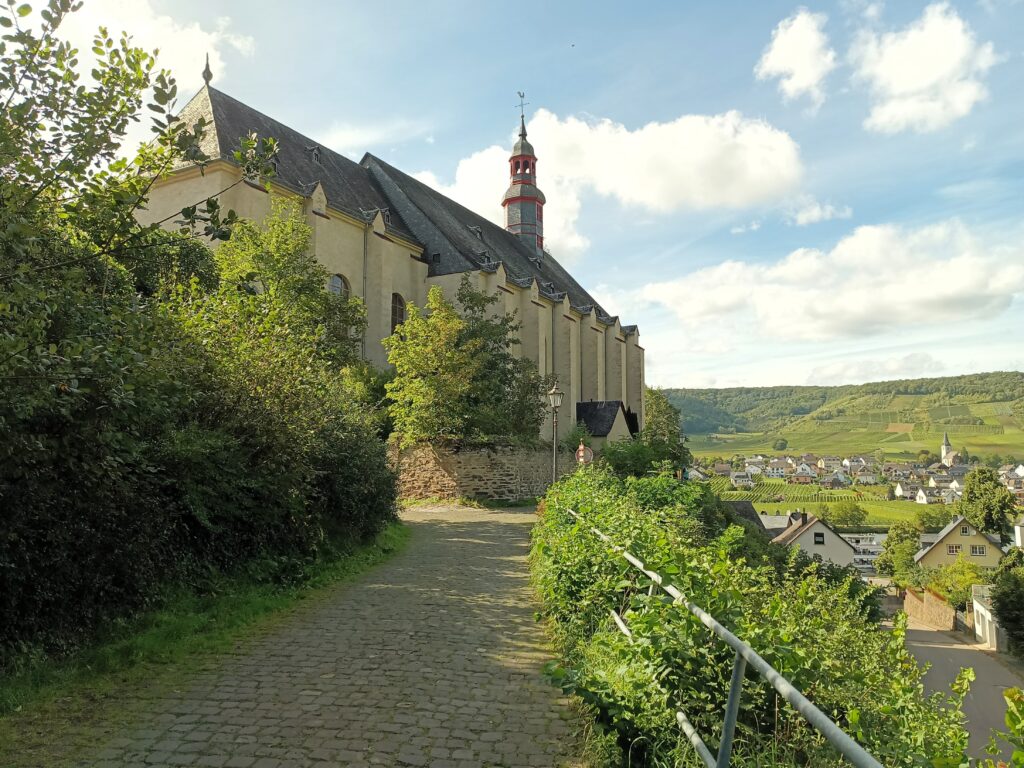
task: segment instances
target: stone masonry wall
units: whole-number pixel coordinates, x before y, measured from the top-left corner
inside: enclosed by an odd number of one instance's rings
[[[456,449],[431,445],[419,445],[399,451],[393,448],[390,456],[392,465],[398,473],[400,497],[406,499],[452,499],[462,497],[509,501],[543,495],[550,483],[551,473],[551,453],[544,449],[504,447]],[[559,476],[566,474],[575,469],[576,463],[572,454],[559,452]]]
[[[925,590],[922,597],[908,588],[904,601],[904,611],[911,617],[927,625],[938,629],[953,630],[955,626],[955,609],[944,599],[929,590]]]

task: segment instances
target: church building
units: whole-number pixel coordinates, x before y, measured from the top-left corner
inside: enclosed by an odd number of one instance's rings
[[[181,209],[226,189],[220,196],[222,208],[258,222],[270,212],[272,194],[297,199],[312,231],[312,249],[331,275],[324,289],[362,298],[368,322],[361,350],[365,359],[381,367],[388,365],[382,342],[405,319],[408,303],[424,304],[429,287],[438,284],[453,303],[462,277],[468,274],[477,288],[502,297],[501,306],[521,322],[518,352],[534,361],[542,375],[554,374],[565,396],[559,414],[560,437],[590,410],[576,406],[593,402],[619,403],[633,432],[643,426],[644,354],[637,327],[612,316],[544,248],[543,225],[545,198],[538,185],[538,158],[527,137],[524,117],[509,160],[509,185],[501,204],[506,215],[503,229],[370,153],[357,163],[210,86],[208,82],[183,109],[179,117],[191,124],[204,117],[207,125],[202,147],[211,160],[203,173],[192,167],[180,168],[154,186],[144,221],[159,221]],[[241,170],[231,157],[241,138],[251,133],[278,140],[279,150],[269,187],[241,180]],[[550,415],[541,436],[551,435]]]

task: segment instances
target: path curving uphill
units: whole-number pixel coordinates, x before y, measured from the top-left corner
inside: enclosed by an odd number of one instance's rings
[[[288,618],[179,690],[139,704],[147,711],[130,731],[116,737],[79,765],[104,768],[145,765],[277,768],[308,766],[427,766],[434,768],[575,766],[577,721],[563,698],[539,673],[550,654],[542,629],[535,621],[526,561],[533,511],[498,511],[436,505],[408,510],[402,516],[412,530],[412,539],[403,553]]]

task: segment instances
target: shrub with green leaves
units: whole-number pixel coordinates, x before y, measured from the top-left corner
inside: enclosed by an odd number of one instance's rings
[[[326,274],[307,254],[308,228],[293,212],[281,210],[262,229],[220,209],[216,196],[190,204],[173,216],[183,227],[173,234],[135,219],[153,185],[173,167],[207,162],[201,148],[205,125],[174,121],[176,87],[169,73],[156,71],[153,56],[101,31],[94,42],[99,61],[88,75],[76,71],[77,52],[57,34],[74,2],[51,0],[36,19],[27,5],[0,10],[8,30],[0,56],[0,137],[0,559],[0,662],[27,649],[68,650],[105,622],[151,606],[173,582],[201,587],[216,569],[244,568],[265,579],[292,580],[336,537],[351,539],[373,534],[395,515],[395,484],[374,424],[347,373],[361,324],[361,307],[326,294]],[[275,142],[244,137],[234,158],[242,170],[236,185],[267,175]],[[118,157],[119,146],[152,91],[153,139],[131,160]],[[229,239],[232,246],[215,258],[203,242]]]
[[[582,468],[550,489],[533,536],[532,573],[562,659],[548,671],[564,690],[580,696],[594,715],[608,765],[670,766],[694,764],[695,756],[676,726],[674,712],[681,709],[713,746],[720,730],[734,654],[689,612],[671,603],[660,590],[648,595],[649,581],[589,530],[592,525],[634,553],[739,636],[887,766],[960,765],[967,742],[961,707],[970,675],[962,676],[949,694],[926,695],[919,667],[904,646],[904,622],[887,632],[876,623],[868,593],[853,585],[857,576],[779,549],[732,523],[705,486],[655,477],[625,480],[603,467]],[[753,672],[745,678],[734,765],[839,765],[836,753]],[[609,613],[615,609],[634,632],[632,643],[618,633]],[[583,518],[580,523],[567,513],[571,508]]]

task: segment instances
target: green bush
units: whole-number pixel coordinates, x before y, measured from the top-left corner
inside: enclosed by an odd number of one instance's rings
[[[1017,656],[1024,657],[1024,567],[1000,568],[993,585],[991,597],[994,614],[1000,626],[1005,630],[1010,641],[1011,649]]]
[[[18,108],[0,111],[0,527],[0,665],[22,653],[68,650],[106,622],[152,605],[175,584],[202,587],[220,570],[244,568],[263,578],[288,582],[299,577],[332,537],[352,540],[373,534],[395,515],[395,483],[373,420],[345,371],[353,361],[363,308],[327,294],[325,271],[307,254],[308,228],[294,212],[280,207],[264,228],[241,223],[212,198],[180,211],[186,230],[172,234],[135,220],[154,181],[175,164],[203,163],[203,125],[172,120],[177,86],[168,74],[155,72],[153,56],[100,32],[95,45],[101,56],[88,84],[75,73],[73,52],[56,34],[72,3],[53,0],[43,15],[8,33],[0,56],[0,98]],[[117,158],[118,146],[151,90],[154,137],[133,162]],[[275,143],[247,136],[236,155],[245,180],[265,176]],[[227,240],[234,230],[239,237],[215,259],[200,239]]]
[[[890,632],[877,625],[865,592],[854,586],[856,575],[830,568],[756,539],[718,514],[717,501],[705,488],[686,483],[673,490],[662,479],[623,480],[601,466],[582,468],[550,489],[532,539],[531,569],[562,660],[548,672],[568,692],[576,694],[589,706],[602,736],[597,740],[609,765],[664,766],[694,763],[694,755],[675,724],[674,711],[681,710],[711,742],[720,730],[734,652],[714,638],[692,614],[666,601],[660,591],[648,596],[648,581],[588,529],[597,527],[676,585],[687,597],[720,620],[886,765],[960,764],[967,741],[960,709],[969,674],[962,677],[949,695],[925,695],[919,667],[905,648],[903,622]],[[839,765],[836,753],[755,674],[745,679],[735,765],[782,764]],[[622,614],[634,634],[634,643],[620,637],[609,615],[613,609]],[[584,522],[575,522],[567,510],[579,512]]]

